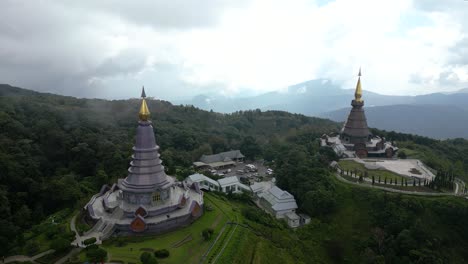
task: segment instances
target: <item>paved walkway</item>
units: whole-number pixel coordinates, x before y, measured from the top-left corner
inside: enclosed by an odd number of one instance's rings
[[[338,171],[338,173],[334,173],[338,180],[351,184],[358,185],[364,187],[378,189],[384,190],[390,192],[406,194],[412,195],[427,196],[456,196],[456,194],[454,193],[444,193],[426,192],[408,191],[402,190],[386,187],[368,184],[369,183],[362,183],[349,181],[341,176]]]
[[[70,228],[74,233],[75,231],[75,240],[71,243],[73,247],[74,246],[75,246],[83,248],[85,247],[83,243],[85,240],[93,237],[97,239],[95,244],[101,244],[102,242],[100,238],[102,237],[102,232],[97,232],[96,229],[100,226],[101,222],[96,223],[96,225],[82,236],[81,237],[76,228],[76,219],[77,215],[75,215],[71,220],[70,224]]]
[[[57,261],[56,260],[55,264],[62,264],[66,262],[72,257],[80,252],[81,252],[82,248],[73,248],[68,254]]]
[[[352,158],[343,160],[352,160],[358,163],[362,164],[367,168],[373,170],[378,169],[382,169],[390,171],[403,176],[416,178],[427,179],[432,180],[435,176],[420,160],[414,159],[385,159],[367,158],[363,159],[357,158]],[[417,169],[421,174],[417,174],[410,172],[413,169]]]
[[[455,193],[462,196],[466,196],[465,191],[466,186],[464,181],[460,180],[459,178],[455,178],[455,180],[454,182],[456,186]]]
[[[20,262],[24,262],[29,261],[35,263],[36,263],[35,260],[40,258],[44,256],[55,252],[56,251],[52,249],[47,251],[46,251],[31,257],[30,256],[20,255],[11,256],[6,258],[5,259],[3,262],[0,262],[1,263],[8,263],[17,261]]]

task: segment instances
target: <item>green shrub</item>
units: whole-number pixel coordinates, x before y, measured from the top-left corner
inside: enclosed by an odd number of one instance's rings
[[[45,232],[45,236],[49,239],[51,239],[60,233],[63,232],[62,228],[56,225],[51,224],[47,225],[49,226]]]
[[[127,244],[127,240],[126,242],[125,238],[121,237],[117,237],[119,238],[116,238],[114,242],[117,248],[118,247],[122,247],[126,245]]]
[[[215,231],[211,228],[206,228],[202,231],[202,235],[205,241],[210,240],[214,232]]]
[[[170,254],[168,250],[166,249],[160,249],[162,250],[157,250],[154,252],[154,256],[158,258],[165,258],[169,257]]]
[[[403,151],[399,151],[397,157],[398,155],[398,158],[402,159],[406,159],[407,157],[406,153]]]
[[[64,238],[60,237],[55,239],[51,242],[51,245],[49,246],[57,252],[63,252],[67,250],[70,246],[70,241]]]
[[[83,241],[83,242],[85,246],[88,246],[93,244],[97,241],[95,237],[91,237],[93,238],[89,238]]]
[[[151,256],[152,255],[148,252],[143,252],[140,256],[140,260],[142,263],[146,263],[146,262]]]
[[[30,256],[34,255],[35,254],[39,251],[40,247],[40,245],[35,241],[31,240],[27,242],[25,246],[26,249],[26,253]]]
[[[143,252],[140,256],[140,261],[144,264],[156,264],[158,263],[156,259],[151,253],[147,252]]]
[[[86,252],[86,256],[89,261],[92,262],[102,262],[106,260],[107,256],[107,251],[106,251],[103,249],[96,246],[97,247],[93,247],[90,249],[88,248]]]

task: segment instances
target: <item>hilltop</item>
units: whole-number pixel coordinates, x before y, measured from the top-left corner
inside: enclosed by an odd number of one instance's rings
[[[468,230],[465,224],[468,210],[466,200],[459,198],[428,198],[394,194],[347,185],[336,180],[328,169],[328,164],[337,157],[327,149],[320,148],[317,140],[322,134],[339,130],[340,124],[329,120],[279,111],[241,111],[230,114],[223,114],[201,110],[191,106],[176,106],[164,101],[148,100],[157,141],[161,148],[161,158],[169,173],[181,179],[191,173],[190,164],[201,155],[238,148],[249,158],[262,158],[274,166],[278,185],[295,196],[302,211],[312,216],[312,223],[293,232],[254,207],[240,197],[217,197],[227,203],[224,208],[231,209],[241,222],[254,231],[245,233],[233,233],[234,242],[226,245],[226,252],[239,252],[232,255],[233,263],[245,263],[243,256],[249,257],[252,263],[271,263],[278,260],[288,263],[362,263],[367,260],[371,263],[459,263],[468,260],[466,253]],[[1,221],[0,238],[2,255],[33,254],[51,247],[67,232],[68,221],[103,184],[125,176],[130,158],[136,124],[139,101],[135,99],[110,101],[94,99],[84,99],[32,92],[18,88],[1,86],[0,91],[0,170],[0,211],[4,217]],[[373,130],[374,134],[382,135],[396,143],[408,156],[420,158],[430,167],[442,170],[451,168],[462,178],[467,175],[468,142],[462,139],[441,141],[413,135]],[[70,208],[57,219],[57,226],[50,223],[51,215],[62,211],[66,208]],[[104,244],[109,251],[116,250],[112,244]],[[128,261],[136,256],[121,256]]]

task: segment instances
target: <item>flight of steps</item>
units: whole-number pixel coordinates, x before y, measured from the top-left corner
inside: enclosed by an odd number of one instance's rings
[[[124,212],[121,208],[117,207],[112,214],[111,219],[110,221],[106,221],[106,225],[102,230],[102,238],[100,239],[106,239],[112,235],[112,234],[115,230],[115,223],[117,220],[122,218],[124,214]]]

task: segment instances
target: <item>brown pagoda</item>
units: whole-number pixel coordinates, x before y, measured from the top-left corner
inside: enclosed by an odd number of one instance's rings
[[[352,108],[344,125],[340,132],[339,136],[333,135],[323,135],[321,139],[321,145],[332,147],[337,154],[341,157],[347,158],[360,157],[358,158],[373,157],[381,157],[392,158],[398,149],[391,142],[387,142],[384,137],[373,136],[368,128],[367,121],[363,107],[365,102],[362,99],[361,74],[361,70],[359,70],[358,79],[355,92],[355,98],[351,101]]]
[[[361,76],[361,70],[359,70],[358,79],[355,92],[355,98],[351,101],[352,108],[348,117],[341,131],[340,136],[341,141],[345,144],[353,144],[356,151],[360,147],[365,147],[365,145],[371,141],[372,135],[369,130],[365,114],[363,107],[365,102],[362,99],[362,90],[360,78]]]

